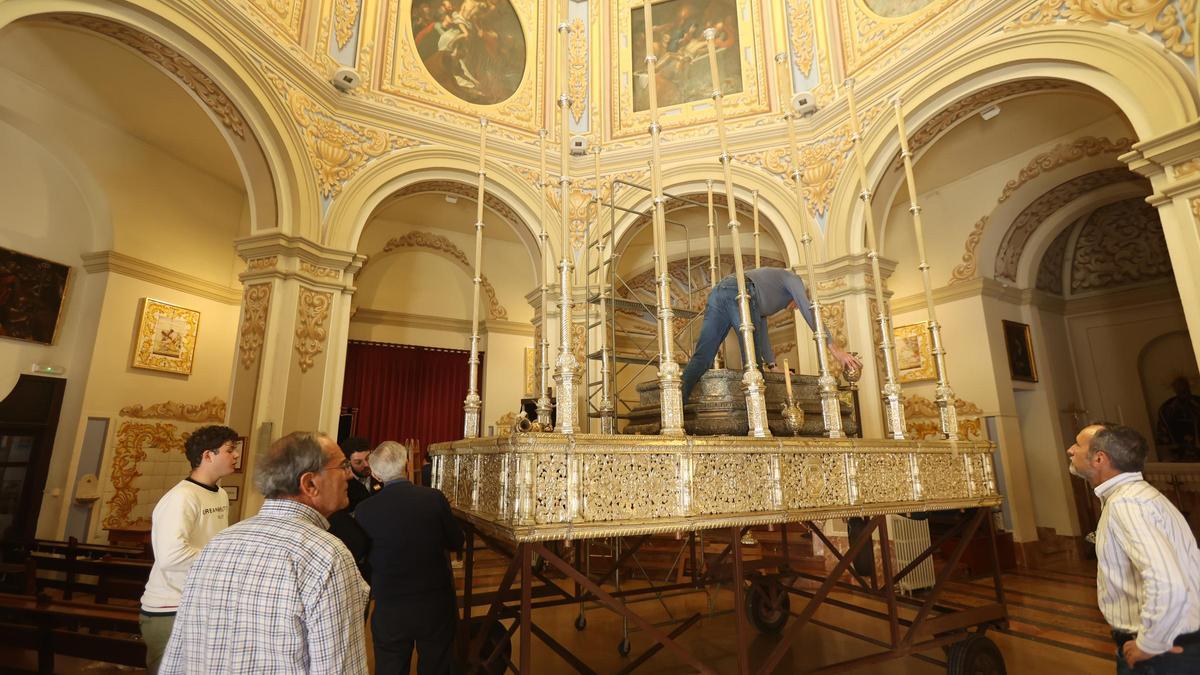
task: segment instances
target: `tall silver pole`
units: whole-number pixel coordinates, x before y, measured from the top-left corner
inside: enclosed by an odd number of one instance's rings
[[[473,285],[472,332],[470,341],[468,393],[464,402],[464,438],[475,438],[479,436],[480,422],[481,398],[477,388],[479,359],[479,319],[481,295],[482,271],[483,212],[486,176],[485,168],[487,120],[480,118],[480,157],[478,175],[477,203],[475,229],[475,253]]]
[[[751,319],[742,258],[731,164],[724,122],[724,114],[719,72],[716,56],[715,40],[716,30],[710,27],[704,31],[703,35],[707,43],[708,58],[713,89],[711,94],[714,104],[721,151],[720,160],[722,164],[731,234],[741,322],[740,330],[746,355],[743,378],[750,436],[767,437],[771,435],[768,425],[763,374],[758,370],[753,327]]]
[[[786,53],[779,53],[776,57],[781,99],[780,104],[786,119],[791,156],[792,175],[797,197],[797,207],[802,225],[801,243],[803,247],[807,276],[807,288],[815,325],[813,337],[816,346],[818,359],[818,383],[822,408],[822,419],[827,435],[831,438],[845,438],[842,422],[836,382],[830,371],[826,342],[826,332],[817,290],[811,233],[813,226],[804,191],[800,166],[799,146],[795,127],[796,113],[791,109],[790,98],[783,88],[783,81],[793,82]],[[793,313],[797,344],[801,344],[801,324],[804,319],[797,308]]]
[[[709,259],[710,283],[711,289],[715,289],[720,279],[719,264],[719,236],[716,229],[713,193],[713,182],[710,178],[706,181],[707,195],[707,205],[709,249]],[[722,369],[720,349],[714,356],[713,369]]]
[[[601,395],[599,407],[600,421],[600,432],[604,434],[615,434],[615,412],[611,394],[611,378],[607,340],[607,293],[604,264],[605,257],[604,250],[605,229],[601,214],[601,200],[600,146],[595,146],[592,151],[594,156],[595,193],[594,199],[598,250],[597,260],[599,325],[599,350],[601,357],[600,367],[601,383]]]
[[[752,194],[753,222],[753,236],[755,265],[755,269],[761,268],[760,226],[759,217],[759,192],[753,189]]]
[[[877,238],[871,205],[872,193],[868,185],[862,147],[861,131],[854,96],[854,79],[847,79],[845,85],[850,115],[854,157],[856,162],[857,178],[861,187],[860,198],[863,204],[868,252],[868,256],[871,261],[878,323],[881,336],[881,344],[885,368],[885,383],[881,389],[890,436],[894,439],[903,439],[905,435],[905,423],[900,385],[897,383],[891,324],[886,308],[878,257]]]
[[[571,277],[572,272],[569,215],[570,181],[568,174],[569,110],[567,61],[570,29],[563,12],[564,20],[558,26],[560,49],[559,73],[560,155],[560,206],[561,256],[559,264],[560,280],[560,347],[558,359],[557,387],[557,431],[566,434],[575,434],[576,414],[576,373],[578,365],[572,350],[571,337],[572,318]]]
[[[538,235],[540,250],[540,313],[539,376],[539,396],[536,403],[537,420],[543,429],[549,428],[551,419],[552,405],[548,394],[550,373],[548,332],[550,328],[548,321],[548,311],[549,299],[548,295],[549,239],[546,229],[547,211],[546,207],[545,188],[547,184],[546,157],[546,140],[547,132],[544,128],[539,130],[540,160],[539,188],[540,206],[540,230]]]
[[[903,115],[901,99],[898,95],[892,99],[896,119],[910,202],[910,206],[918,251],[928,315],[928,327],[931,337],[937,377],[935,400],[938,406],[942,433],[948,440],[960,440],[955,404],[955,395],[950,385],[940,330],[936,315],[929,264],[926,256],[921,209],[918,203],[913,168],[913,155],[910,149]]]
[[[672,309],[667,252],[663,189],[661,173],[660,130],[656,80],[656,56],[653,50],[654,45],[651,0],[643,0],[644,29],[648,83],[652,156],[651,165],[651,185],[653,204],[653,234],[655,253],[658,257],[658,310],[660,347],[658,371],[661,421],[660,435],[684,435],[680,368],[674,357],[674,314]]]

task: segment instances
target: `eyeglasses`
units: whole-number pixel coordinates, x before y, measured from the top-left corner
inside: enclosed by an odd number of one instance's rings
[[[345,473],[349,473],[351,470],[351,464],[349,460],[346,460],[341,463],[335,466],[322,467],[321,471],[332,470],[339,470]]]

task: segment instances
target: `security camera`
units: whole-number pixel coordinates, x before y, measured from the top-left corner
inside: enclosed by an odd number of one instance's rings
[[[586,156],[588,149],[588,142],[586,137],[579,135],[575,135],[570,138],[569,143],[569,151],[572,156]]]
[[[818,110],[815,96],[812,92],[806,91],[796,92],[791,101],[794,110],[802,116],[809,116],[813,114]]]
[[[361,83],[361,76],[353,69],[344,67],[338,69],[333,75],[330,81],[335,88],[342,92],[349,92],[358,87]]]

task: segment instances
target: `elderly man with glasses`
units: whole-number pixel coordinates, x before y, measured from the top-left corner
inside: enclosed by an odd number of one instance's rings
[[[189,574],[160,673],[331,673],[367,675],[363,617],[369,591],[344,544],[327,532],[329,515],[346,506],[350,465],[332,438],[319,433],[295,432],[275,442],[258,460],[254,480],[266,499],[257,515],[223,530],[204,547]]]

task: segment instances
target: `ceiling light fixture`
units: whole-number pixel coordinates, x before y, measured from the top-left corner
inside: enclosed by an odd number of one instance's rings
[[[446,202],[452,204],[456,204],[458,200],[457,196],[449,194],[445,194],[444,198]]]
[[[999,105],[994,104],[980,111],[980,116],[986,121],[990,121],[1000,114],[1001,110]]]

